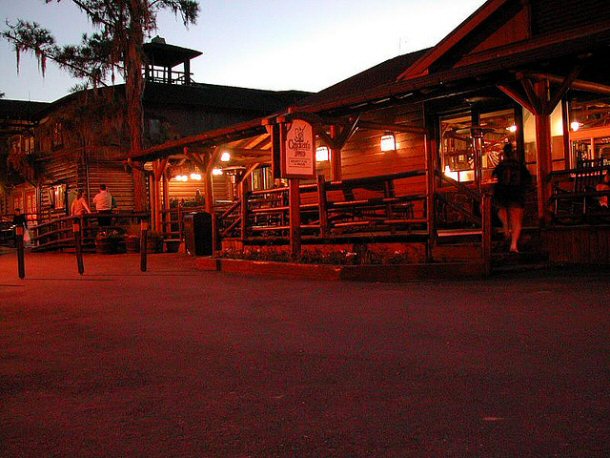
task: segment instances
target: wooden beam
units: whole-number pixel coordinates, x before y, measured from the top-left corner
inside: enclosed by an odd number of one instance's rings
[[[269,140],[269,134],[261,134],[256,137],[249,142],[244,146],[244,148],[249,149],[255,148],[259,146],[264,142]]]
[[[342,167],[341,148],[338,148],[331,146],[330,150],[331,154],[331,180],[337,181],[342,179]],[[330,128],[330,137],[332,145],[336,146],[333,140],[336,135],[336,131],[337,127],[333,124]]]
[[[522,86],[533,109],[532,113],[537,114],[542,114],[547,102],[547,95],[542,93],[538,94],[534,89],[534,86],[531,80],[527,78],[521,78],[520,81]]]
[[[428,135],[427,129],[415,126],[409,126],[398,124],[390,124],[380,123],[368,121],[361,121],[357,124],[359,128],[384,131],[398,132],[411,133],[423,135]]]
[[[192,162],[204,173],[206,169],[205,154],[203,153],[196,153],[191,151],[188,147],[183,147],[183,154]]]
[[[531,105],[530,101],[515,89],[509,86],[500,84],[496,86],[499,90],[519,104],[524,108],[531,112],[531,113],[535,113],[535,108]]]
[[[289,179],[289,211],[290,231],[290,246],[291,256],[295,259],[299,257],[301,253],[301,229],[300,198],[299,179]]]
[[[577,90],[586,91],[606,95],[610,95],[610,86],[604,84],[582,80],[575,79],[571,82],[570,87]],[[565,77],[545,73],[529,72],[523,72],[523,75],[538,80],[547,80],[553,83],[563,84]]]
[[[258,169],[261,164],[262,163],[258,162],[253,164],[252,164],[239,179],[240,180],[236,183],[240,183],[245,180],[248,179],[255,170]]]
[[[545,108],[545,112],[551,114],[556,106],[561,100],[576,78],[580,73],[582,69],[582,64],[575,66],[573,70],[565,77],[560,87],[551,98],[548,102]]]

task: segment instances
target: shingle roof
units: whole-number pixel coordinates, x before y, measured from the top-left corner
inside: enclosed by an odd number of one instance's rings
[[[204,106],[222,109],[237,109],[268,113],[280,110],[311,94],[303,91],[275,91],[216,85],[208,84],[197,84],[188,86],[153,83],[147,83],[144,96],[145,103],[175,104]]]
[[[392,58],[325,89],[315,94],[300,101],[297,105],[314,105],[320,102],[327,102],[331,100],[353,95],[379,86],[394,83],[399,75],[414,62],[429,50],[425,49]]]
[[[44,102],[36,102],[6,99],[0,99],[0,119],[9,120],[23,120],[32,121],[37,119],[39,113],[51,104]]]

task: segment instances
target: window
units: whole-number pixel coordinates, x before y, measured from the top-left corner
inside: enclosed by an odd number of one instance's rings
[[[28,135],[23,137],[23,152],[26,154],[30,154],[34,152],[35,146],[35,141],[34,136]]]
[[[458,181],[465,182],[471,182],[475,180],[475,151],[480,151],[480,167],[482,181],[487,181],[491,179],[491,173],[501,158],[501,154],[505,143],[515,141],[517,128],[513,109],[480,114],[478,130],[472,129],[472,117],[470,113],[459,116],[441,118],[440,122],[441,144],[441,164],[444,174]],[[482,135],[481,139],[477,138],[478,134]]]
[[[598,98],[598,99],[582,101],[578,100],[573,100],[570,106],[570,136],[571,146],[570,167],[576,167],[584,161],[601,160],[604,164],[610,164],[610,98]]]
[[[64,209],[66,204],[65,200],[67,187],[64,183],[63,185],[57,185],[52,187],[48,189],[49,206],[53,209]]]
[[[63,126],[61,122],[56,122],[53,127],[52,142],[52,147],[55,149],[59,148],[63,146]]]
[[[270,167],[262,167],[252,172],[252,186],[253,190],[259,190],[268,189],[272,187],[273,183],[273,179],[271,169]]]

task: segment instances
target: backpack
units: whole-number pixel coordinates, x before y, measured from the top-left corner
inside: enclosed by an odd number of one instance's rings
[[[498,182],[499,185],[509,187],[521,187],[528,186],[531,181],[531,176],[527,168],[517,161],[511,160],[506,160],[499,168],[497,176]]]

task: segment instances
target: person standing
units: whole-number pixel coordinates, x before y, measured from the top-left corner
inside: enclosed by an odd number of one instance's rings
[[[24,243],[28,244],[30,242],[30,238],[29,233],[27,227],[27,222],[26,215],[21,213],[21,208],[15,208],[12,223],[14,227],[15,231],[15,238],[16,236],[18,227],[22,227],[24,231],[23,236]]]
[[[19,208],[15,208],[13,217],[12,224],[16,227],[22,226],[25,229],[27,229],[27,222],[26,215],[21,213],[21,209]]]
[[[98,217],[98,226],[110,226],[112,218],[111,216],[113,199],[107,188],[105,184],[100,184],[100,190],[93,199],[93,203],[99,216]]]
[[[531,182],[531,175],[525,166],[517,157],[516,153],[511,143],[507,143],[504,147],[502,160],[491,174],[497,179],[493,190],[494,202],[498,210],[498,216],[502,224],[505,238],[510,241],[510,253],[519,253],[518,244],[522,228],[522,224],[526,195]]]
[[[82,190],[78,190],[76,199],[73,202],[71,208],[71,215],[80,217],[86,213],[92,213],[87,203]]]

